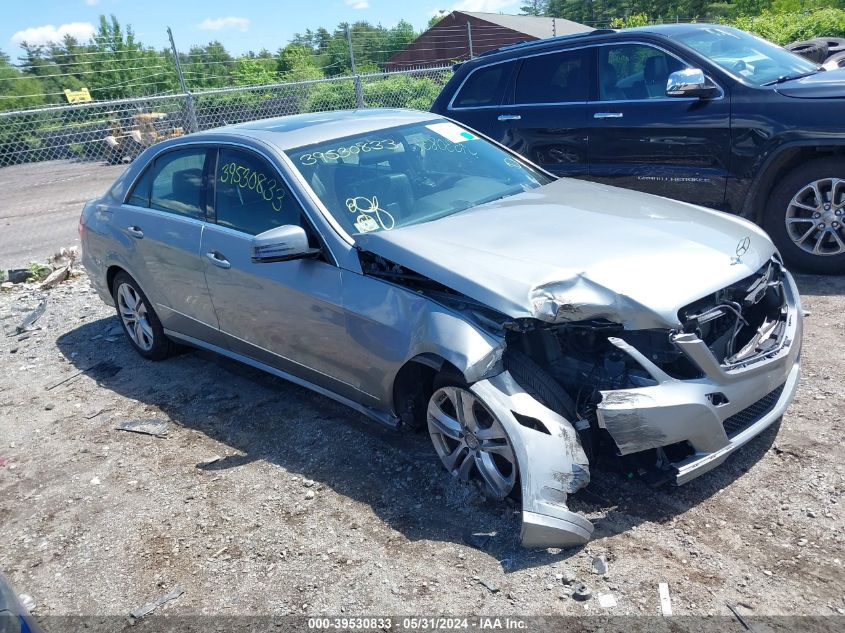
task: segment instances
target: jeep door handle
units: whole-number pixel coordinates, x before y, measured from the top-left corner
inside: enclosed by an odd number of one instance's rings
[[[226,269],[231,268],[231,263],[226,259],[224,255],[216,251],[212,251],[207,253],[206,252],[206,257],[215,265],[221,268]]]
[[[127,227],[127,233],[134,238],[139,239],[143,239],[144,235],[143,231],[137,226],[131,226]]]
[[[594,119],[614,119],[623,118],[623,112],[596,112],[593,116]]]
[[[498,121],[512,121],[521,120],[521,115],[515,114],[503,114],[498,116]]]

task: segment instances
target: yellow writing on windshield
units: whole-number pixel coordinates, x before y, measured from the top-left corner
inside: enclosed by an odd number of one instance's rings
[[[273,209],[278,212],[282,211],[282,207],[285,191],[274,178],[270,178],[266,175],[248,167],[234,162],[230,162],[223,165],[220,169],[219,182],[224,183],[230,183],[242,188],[254,191],[267,202],[271,202]]]

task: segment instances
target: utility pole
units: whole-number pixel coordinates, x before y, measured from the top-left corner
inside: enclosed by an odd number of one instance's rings
[[[167,31],[175,63],[176,70],[181,89],[186,99],[189,132],[198,132],[198,125],[193,97],[186,85],[182,70],[179,55],[174,40],[171,28],[167,26]]]
[[[469,54],[470,59],[473,59],[474,57],[473,45],[471,31],[471,25],[468,19],[467,23],[467,35]]]
[[[363,93],[363,89],[360,76],[357,72],[356,67],[352,42],[351,31],[348,25],[346,27],[346,33],[352,71],[356,97],[356,107],[360,109],[365,107]]]

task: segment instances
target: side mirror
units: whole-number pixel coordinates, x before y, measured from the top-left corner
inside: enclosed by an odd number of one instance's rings
[[[321,253],[321,249],[309,247],[307,234],[302,227],[295,225],[284,225],[269,230],[254,237],[252,241],[252,263],[269,263],[316,257]]]
[[[691,97],[706,98],[712,96],[716,93],[716,87],[708,83],[703,71],[696,68],[687,68],[682,70],[676,71],[670,74],[667,82],[666,95],[672,97]]]

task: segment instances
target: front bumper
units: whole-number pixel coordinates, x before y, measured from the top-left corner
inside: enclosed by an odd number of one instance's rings
[[[599,426],[607,430],[623,455],[688,441],[693,451],[689,457],[671,465],[676,471],[676,484],[682,484],[721,464],[729,455],[761,432],[782,416],[794,397],[799,381],[803,318],[799,296],[792,276],[784,270],[784,288],[786,311],[786,327],[778,347],[764,357],[731,367],[721,365],[702,341],[693,335],[677,335],[673,341],[701,371],[704,377],[692,380],[678,380],[667,375],[635,348],[616,338],[612,342],[639,363],[658,382],[654,386],[601,392],[602,399],[597,408]]]

